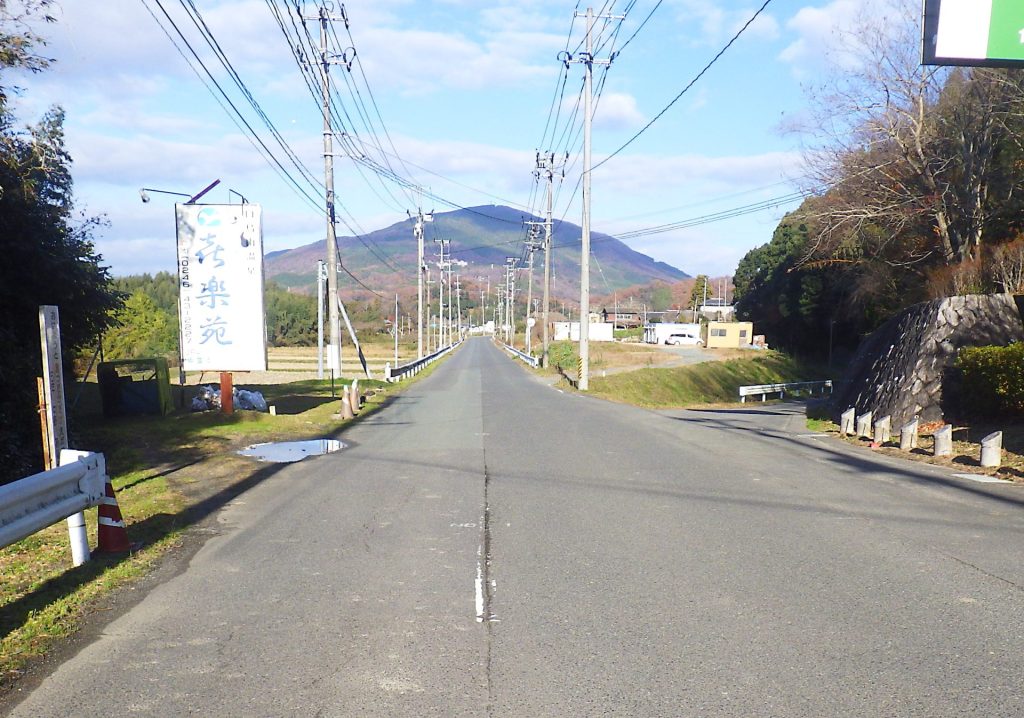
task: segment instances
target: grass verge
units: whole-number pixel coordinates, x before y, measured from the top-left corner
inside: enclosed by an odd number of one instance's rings
[[[675,408],[704,404],[735,403],[738,399],[738,388],[743,385],[808,381],[818,378],[812,369],[785,355],[775,352],[764,352],[748,358],[702,363],[682,367],[644,369],[601,377],[590,377],[590,393],[610,400],[651,408]]]

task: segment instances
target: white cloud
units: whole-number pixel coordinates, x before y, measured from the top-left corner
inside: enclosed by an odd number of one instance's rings
[[[733,10],[723,9],[719,0],[677,0],[676,4],[679,9],[677,17],[681,23],[690,23],[695,21],[700,27],[700,35],[696,38],[691,36],[687,38],[695,45],[718,45],[734,36],[754,14],[758,6],[751,6]],[[746,36],[767,40],[773,40],[779,37],[780,31],[779,23],[770,13],[762,12],[746,31]]]
[[[638,110],[636,99],[631,95],[623,93],[605,93],[601,97],[599,105],[594,116],[594,129],[625,130],[638,128],[644,124],[646,117]]]
[[[876,18],[883,18],[895,12],[901,12],[906,3],[899,0],[834,0],[822,6],[805,6],[786,22],[786,28],[798,36],[779,55],[779,59],[796,67],[820,65],[826,57],[835,59],[835,53],[839,50],[840,38],[843,31],[853,27],[859,18],[872,16]]]

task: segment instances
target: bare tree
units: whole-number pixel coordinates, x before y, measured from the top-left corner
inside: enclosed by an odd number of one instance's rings
[[[995,155],[1007,140],[1020,144],[1015,121],[1021,116],[1021,85],[1016,75],[996,70],[954,70],[919,66],[919,4],[906,0],[886,13],[865,14],[838,34],[838,50],[832,55],[830,81],[809,91],[813,121],[803,129],[813,140],[804,155],[809,186],[826,191],[819,201],[807,204],[807,218],[817,229],[807,261],[856,256],[904,266],[940,262],[951,265],[979,255],[990,213],[989,192],[999,168]]]

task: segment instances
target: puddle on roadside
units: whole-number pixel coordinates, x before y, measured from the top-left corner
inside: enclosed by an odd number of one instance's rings
[[[246,456],[265,462],[287,463],[299,461],[309,456],[317,456],[336,452],[348,447],[342,442],[335,439],[316,439],[314,440],[264,443],[251,445],[239,451],[240,455]]]

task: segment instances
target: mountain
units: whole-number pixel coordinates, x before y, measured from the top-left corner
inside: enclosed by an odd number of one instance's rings
[[[524,221],[540,222],[540,218],[506,206],[486,205],[434,214],[434,221],[425,224],[425,256],[432,273],[436,271],[438,244],[435,239],[449,239],[452,258],[468,264],[454,271],[475,284],[479,277],[500,281],[507,256],[523,256]],[[359,237],[338,237],[339,255],[343,267],[369,288],[388,295],[415,289],[417,248],[413,233],[414,219],[409,219]],[[592,233],[591,288],[597,295],[655,281],[674,282],[690,277],[681,270],[637,252],[610,234]],[[296,248],[268,253],[265,258],[266,277],[280,284],[304,292],[314,292],[316,260],[325,259],[326,251],[322,241]],[[552,247],[552,293],[554,297],[579,300],[579,261],[581,229],[578,225],[555,220]],[[343,271],[338,285],[347,296],[368,298],[369,292]],[[535,255],[535,291],[539,291],[543,274],[543,253]]]

